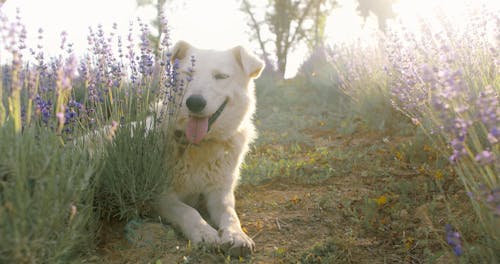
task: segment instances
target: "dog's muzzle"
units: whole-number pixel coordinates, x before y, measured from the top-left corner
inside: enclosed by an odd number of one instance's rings
[[[179,133],[185,135],[185,138],[188,143],[199,144],[203,140],[210,130],[212,126],[220,116],[226,106],[228,102],[228,98],[226,98],[216,111],[209,117],[199,117],[194,115],[189,117],[187,121],[186,127],[184,133]],[[192,113],[196,110],[200,112],[205,107],[206,101],[201,96],[195,95],[189,97],[186,104],[189,104],[188,107]],[[183,140],[176,136],[176,138],[180,139],[179,142],[182,142]],[[176,131],[176,135],[180,134]]]

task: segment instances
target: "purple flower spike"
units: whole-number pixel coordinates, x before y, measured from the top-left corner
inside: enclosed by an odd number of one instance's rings
[[[494,216],[499,217],[500,217],[500,187],[492,188],[487,187],[485,184],[480,184],[478,190],[476,194],[473,198],[478,201],[484,204],[487,208],[491,210]]]
[[[489,132],[487,137],[490,144],[495,144],[499,142],[500,138],[500,128],[496,127],[493,127],[490,132]]]
[[[460,236],[459,232],[453,230],[455,229],[449,224],[446,224],[445,228],[446,232],[446,239],[448,244],[452,247],[453,251],[456,256],[460,256],[464,254],[463,249],[461,243]]]
[[[479,164],[484,165],[492,164],[496,159],[495,154],[490,151],[486,150],[484,150],[475,156],[475,159]]]

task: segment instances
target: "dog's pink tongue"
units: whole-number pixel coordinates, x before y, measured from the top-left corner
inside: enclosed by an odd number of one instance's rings
[[[204,118],[202,118],[190,117],[187,123],[186,130],[186,136],[187,140],[191,143],[196,144],[200,143],[203,138],[205,137],[208,131],[208,117]]]

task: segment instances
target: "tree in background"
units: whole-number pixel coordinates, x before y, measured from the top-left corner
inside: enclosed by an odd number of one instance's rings
[[[337,5],[337,1],[327,0],[321,0],[315,2],[313,6],[313,11],[312,17],[313,21],[312,36],[308,40],[308,44],[310,49],[314,49],[321,46],[324,46],[325,40],[326,39],[325,32],[326,23],[328,16],[331,12]]]
[[[324,31],[327,17],[331,11],[337,4],[335,0],[269,0],[269,2],[263,18],[259,19],[255,6],[251,4],[249,0],[242,0],[241,10],[250,17],[248,24],[259,44],[266,64],[271,65],[269,49],[276,55],[277,70],[281,77],[283,77],[286,69],[288,53],[299,44],[305,41],[311,49],[324,44],[325,36]]]
[[[397,15],[392,8],[394,3],[399,0],[357,0],[358,2],[357,10],[360,15],[365,19],[372,13],[377,17],[379,29],[385,33],[387,25],[387,20],[393,18]]]

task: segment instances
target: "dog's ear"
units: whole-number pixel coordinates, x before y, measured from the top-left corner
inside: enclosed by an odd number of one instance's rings
[[[177,60],[181,60],[186,57],[187,52],[191,47],[191,45],[185,41],[181,41],[183,40],[179,41],[174,45],[172,52],[171,61],[174,62],[177,58]]]
[[[261,60],[241,46],[238,46],[234,48],[233,47],[232,51],[236,59],[236,60],[248,77],[252,78],[258,78],[264,68],[264,64],[262,60]]]

